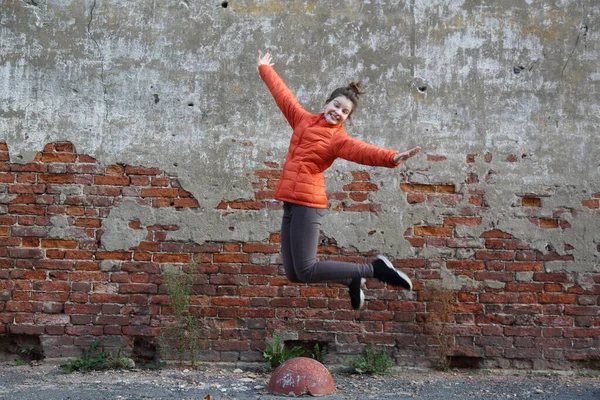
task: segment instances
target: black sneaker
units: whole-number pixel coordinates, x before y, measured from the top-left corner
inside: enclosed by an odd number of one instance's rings
[[[349,292],[351,303],[353,309],[358,310],[363,306],[364,302],[364,294],[360,286],[365,283],[367,279],[361,278],[354,278],[349,285]]]
[[[378,279],[386,283],[396,286],[400,286],[408,290],[412,290],[413,287],[410,278],[404,273],[396,269],[388,259],[384,256],[378,255],[373,263],[374,273],[374,278]]]

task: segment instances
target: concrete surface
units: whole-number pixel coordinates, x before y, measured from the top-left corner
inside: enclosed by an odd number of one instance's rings
[[[78,152],[89,154],[107,165],[117,163],[157,167],[178,176],[183,186],[199,200],[202,208],[193,215],[122,205],[126,217],[176,222],[181,228],[175,239],[261,241],[278,228],[280,211],[236,214],[221,218],[215,208],[219,201],[250,197],[253,171],[267,162],[282,163],[291,134],[256,73],[255,54],[260,49],[274,53],[275,66],[306,109],[318,112],[326,96],[334,88],[352,79],[364,81],[369,91],[349,130],[353,136],[381,146],[403,150],[419,144],[425,152],[408,163],[412,181],[463,183],[465,173],[472,172],[495,182],[481,182],[491,209],[480,226],[469,230],[471,237],[494,226],[532,243],[534,248],[563,250],[565,241],[574,245],[575,263],[554,263],[551,268],[582,272],[598,271],[598,214],[570,217],[571,230],[542,230],[523,219],[515,219],[515,193],[547,193],[542,212],[549,215],[559,207],[576,208],[598,190],[600,163],[599,45],[600,5],[596,0],[511,0],[496,2],[453,0],[321,1],[303,0],[237,0],[226,2],[198,0],[7,0],[0,2],[0,140],[8,142],[12,161],[27,162],[49,141],[72,141]],[[423,204],[409,208],[398,186],[398,172],[380,171],[377,180],[381,190],[371,196],[385,208],[379,214],[349,213],[327,216],[323,234],[335,238],[340,246],[354,246],[360,251],[377,249],[392,256],[410,257],[414,251],[401,236],[406,226],[439,220],[445,209]],[[119,212],[113,211],[104,238],[107,250],[131,245],[131,230],[120,230]],[[332,192],[351,180],[348,162],[337,162],[327,175]],[[464,164],[468,153],[486,157],[486,162]],[[427,155],[442,157],[444,162],[428,163]],[[376,228],[387,235],[365,235]]]
[[[36,367],[1,365],[0,399],[15,400],[60,400],[64,399],[81,400],[187,399],[222,400],[265,400],[291,398],[269,394],[266,387],[270,376],[258,367],[225,368],[203,367],[197,370],[171,368],[155,371],[112,371],[65,375],[60,372],[56,364],[45,363]],[[600,381],[597,371],[582,371],[568,375],[557,373],[531,373],[510,370],[442,372],[397,369],[388,375],[376,376],[363,376],[334,371],[333,376],[337,391],[322,398],[334,400],[351,399],[424,399],[428,400],[453,399],[485,400],[490,399],[579,400],[595,400],[600,398]]]

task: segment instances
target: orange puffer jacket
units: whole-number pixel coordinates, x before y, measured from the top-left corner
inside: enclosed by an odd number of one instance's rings
[[[315,115],[308,112],[302,107],[273,68],[267,65],[260,65],[259,70],[261,76],[293,131],[288,152],[281,176],[275,191],[275,199],[314,208],[327,208],[327,201],[325,183],[323,173],[338,157],[360,164],[393,168],[399,165],[392,160],[398,152],[380,148],[350,137],[346,134],[342,124],[336,125],[330,125],[324,118],[322,113]]]

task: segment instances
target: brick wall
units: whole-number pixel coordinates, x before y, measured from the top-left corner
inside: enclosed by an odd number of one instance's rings
[[[30,164],[10,163],[7,145],[0,144],[0,335],[16,340],[37,337],[45,357],[76,357],[96,338],[108,349],[123,348],[127,351],[157,343],[162,327],[171,320],[162,268],[167,265],[186,266],[195,261],[198,269],[192,306],[210,327],[203,342],[202,359],[220,361],[260,361],[265,340],[276,330],[296,343],[328,345],[331,362],[360,353],[369,342],[384,346],[401,366],[432,366],[449,355],[451,362],[488,367],[559,369],[590,365],[600,359],[600,273],[547,272],[546,262],[573,263],[573,244],[565,243],[565,251],[538,251],[526,242],[498,229],[480,229],[485,215],[491,211],[479,181],[494,185],[496,173],[491,170],[482,178],[467,167],[477,162],[490,163],[492,154],[465,156],[466,174],[464,182],[414,183],[404,176],[399,187],[410,206],[443,208],[443,218],[436,224],[422,224],[406,227],[404,237],[415,250],[416,258],[392,260],[414,279],[414,293],[386,288],[373,279],[367,283],[365,308],[357,312],[351,310],[345,287],[334,284],[290,284],[280,269],[278,232],[272,232],[268,241],[257,243],[221,242],[194,243],[168,240],[168,233],[180,229],[174,225],[141,226],[137,220],[129,221],[129,229],[145,229],[145,239],[134,248],[109,252],[102,248],[103,222],[125,199],[153,208],[196,209],[200,204],[174,178],[155,168],[121,165],[104,166],[91,157],[76,153],[71,143],[49,143]],[[571,228],[568,216],[576,213],[599,214],[600,193],[595,193],[577,204],[568,204],[543,213],[544,203],[551,193],[516,194],[515,215],[541,230],[563,231]],[[340,192],[330,193],[331,212],[380,212],[383,205],[373,202],[370,194],[379,188],[367,171],[356,170]],[[280,207],[270,202],[280,167],[267,161],[255,174],[249,199],[223,200],[214,211],[251,213]],[[334,238],[323,237],[319,251],[321,258],[365,262],[374,256],[338,246]],[[61,237],[52,236],[53,218],[59,216],[68,221]],[[449,273],[461,284],[443,287],[443,273]],[[428,248],[440,250],[436,259],[422,256]],[[445,162],[445,157],[429,155],[429,162]],[[506,163],[518,162],[518,157],[508,155]],[[463,234],[478,227],[478,235]]]

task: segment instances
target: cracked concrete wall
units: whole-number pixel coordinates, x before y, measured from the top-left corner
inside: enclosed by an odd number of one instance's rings
[[[501,229],[543,251],[563,252],[567,242],[576,261],[566,266],[558,260],[553,266],[581,271],[600,271],[597,246],[600,241],[599,214],[587,211],[581,203],[599,193],[600,59],[600,4],[593,0],[511,0],[500,2],[457,0],[316,1],[238,0],[230,1],[170,0],[135,1],[115,0],[4,0],[0,5],[0,140],[8,144],[12,162],[29,162],[47,142],[72,141],[78,152],[91,155],[105,165],[121,163],[159,168],[175,176],[200,203],[200,210],[177,213],[126,204],[112,211],[102,243],[109,250],[132,244],[125,222],[137,217],[141,221],[177,223],[182,229],[172,234],[186,240],[264,240],[278,228],[280,211],[223,215],[215,209],[221,201],[252,197],[253,172],[267,162],[282,163],[291,134],[257,74],[255,54],[260,49],[274,53],[275,67],[305,107],[317,113],[330,90],[352,79],[364,81],[369,91],[348,130],[351,135],[380,146],[403,150],[419,144],[425,151],[399,170],[365,169],[376,174],[378,188],[371,200],[382,205],[380,213],[329,213],[324,225],[324,235],[335,238],[340,246],[353,246],[362,252],[376,249],[395,256],[412,257],[416,251],[402,236],[408,226],[439,223],[447,209],[430,203],[409,204],[398,187],[402,176],[414,183],[464,183],[466,173],[483,178],[469,187],[485,191],[488,208],[479,227],[456,228],[472,238],[491,228]],[[543,197],[541,217],[567,208],[570,229],[542,229],[524,219],[514,201],[529,192]],[[349,170],[358,168],[340,160],[327,173],[329,189],[336,192],[351,180]],[[419,256],[443,258],[443,251],[432,247]],[[469,155],[476,155],[477,162],[465,163]],[[55,230],[60,237],[60,220]]]

